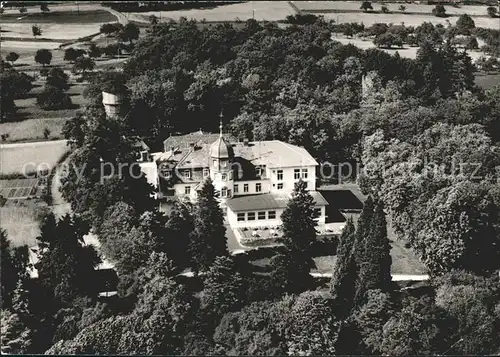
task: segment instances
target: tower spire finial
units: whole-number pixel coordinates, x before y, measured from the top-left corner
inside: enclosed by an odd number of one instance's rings
[[[220,117],[220,123],[219,127],[220,131],[220,137],[224,136],[223,135],[223,124],[222,122],[223,114],[221,110]]]

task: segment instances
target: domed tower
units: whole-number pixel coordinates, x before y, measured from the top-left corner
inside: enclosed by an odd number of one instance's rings
[[[234,151],[231,145],[224,139],[222,131],[222,121],[220,124],[220,136],[210,147],[210,174],[215,190],[219,192],[220,201],[224,210],[224,203],[227,199],[232,197],[233,191],[233,181],[232,164],[234,157]]]

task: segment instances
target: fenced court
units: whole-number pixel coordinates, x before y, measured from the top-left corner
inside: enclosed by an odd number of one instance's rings
[[[20,179],[4,180],[0,180],[0,195],[8,199],[26,199],[32,197],[40,196],[42,189],[41,184],[41,180],[37,178],[31,179]]]

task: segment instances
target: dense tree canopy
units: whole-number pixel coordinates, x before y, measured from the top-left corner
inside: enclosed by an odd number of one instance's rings
[[[425,23],[416,28],[394,25],[331,24],[320,18],[296,16],[287,28],[251,20],[238,24],[203,25],[185,19],[152,25],[135,46],[122,71],[96,74],[86,92],[89,103],[82,114],[65,124],[64,133],[76,150],[70,160],[76,165],[61,188],[76,214],[97,232],[105,256],[114,261],[119,274],[118,294],[107,309],[89,300],[42,315],[51,323],[35,325],[34,333],[56,343],[48,353],[266,355],[495,353],[500,348],[494,338],[498,328],[500,305],[492,276],[499,267],[499,191],[498,187],[500,88],[484,92],[474,86],[471,58],[451,43],[458,29]],[[348,222],[340,240],[331,292],[315,289],[310,246],[315,239],[314,202],[301,181],[283,216],[284,246],[271,251],[268,268],[248,263],[263,251],[228,256],[223,217],[211,182],[206,182],[193,205],[178,202],[167,217],[159,213],[149,184],[143,179],[133,179],[139,168],[111,176],[110,167],[137,162],[132,136],[138,135],[154,147],[172,133],[187,133],[196,128],[216,132],[221,116],[236,137],[257,140],[278,139],[305,147],[315,158],[335,163],[359,159],[364,169],[357,181],[368,198],[358,223]],[[398,237],[414,249],[433,275],[445,275],[430,286],[401,288],[391,281],[387,223],[389,217]],[[366,51],[331,40],[331,31],[381,37],[421,46],[414,60],[372,49]],[[43,261],[41,275],[63,300],[81,285],[74,268],[60,279],[43,266],[64,265],[64,258],[49,254],[54,262]],[[121,95],[124,104],[118,118],[105,118],[100,91]],[[494,47],[496,36],[491,32],[472,28],[464,19],[463,28]],[[76,220],[65,218],[61,236],[75,237]],[[30,327],[11,317],[9,328],[29,337]],[[108,34],[123,35],[124,26],[108,24],[101,29]],[[448,272],[457,267],[469,272],[459,278]],[[185,268],[201,274],[179,274]],[[53,334],[39,332],[47,325]]]

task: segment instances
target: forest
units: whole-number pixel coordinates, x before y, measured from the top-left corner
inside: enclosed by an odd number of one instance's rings
[[[449,355],[500,354],[500,219],[500,135],[500,86],[485,91],[474,85],[474,68],[468,55],[445,40],[423,43],[414,61],[374,49],[365,50],[331,41],[331,25],[319,18],[315,23],[281,28],[271,23],[260,24],[252,20],[237,24],[202,25],[183,19],[179,23],[153,24],[139,42],[121,72],[98,73],[86,91],[91,104],[66,124],[63,132],[72,145],[71,163],[82,171],[71,171],[62,185],[62,195],[70,202],[74,214],[58,220],[50,214],[41,223],[36,281],[27,278],[27,249],[9,247],[8,237],[2,232],[2,353],[234,355],[433,354]],[[196,204],[176,203],[170,215],[162,215],[150,195],[153,187],[127,170],[101,183],[101,162],[132,165],[136,157],[132,137],[140,136],[154,149],[171,133],[186,133],[196,130],[217,131],[221,112],[225,128],[239,138],[254,140],[278,139],[305,147],[319,162],[360,162],[363,168],[356,180],[368,198],[358,221],[349,220],[336,248],[337,261],[331,282],[311,277],[311,245],[315,238],[313,200],[299,181],[283,216],[283,248],[273,253],[270,272],[264,274],[253,271],[250,255],[230,255],[227,251],[222,213],[217,204],[212,183],[207,181]],[[391,280],[387,221],[393,225],[399,238],[416,252],[429,271],[431,279],[421,286],[403,287]],[[89,230],[98,236],[103,256],[114,261],[119,280],[117,296],[106,299],[98,297],[93,272],[102,257],[92,248],[83,244],[83,237]],[[105,118],[101,91],[124,95],[126,104],[117,120]],[[363,78],[371,78],[371,85],[363,90]]]

